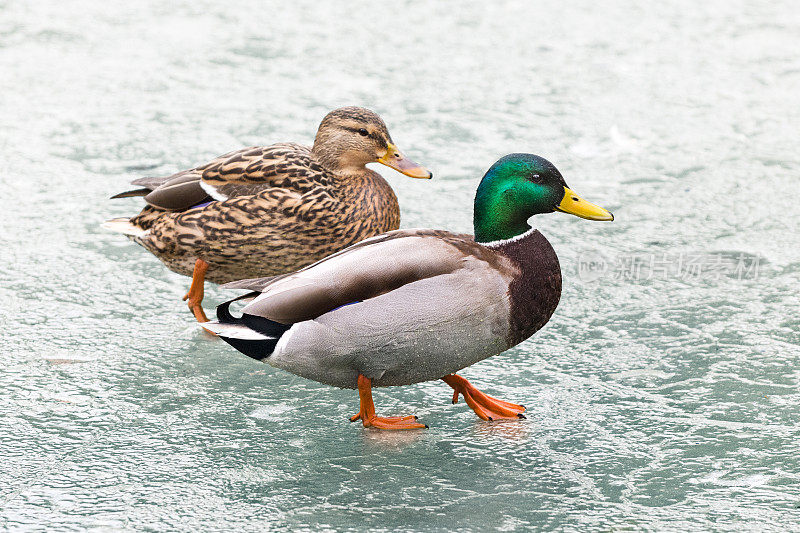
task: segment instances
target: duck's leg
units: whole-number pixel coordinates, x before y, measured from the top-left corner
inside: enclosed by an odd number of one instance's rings
[[[453,374],[440,378],[454,389],[454,393],[452,403],[457,403],[459,394],[463,395],[466,402],[481,419],[486,420],[510,419],[527,418],[521,413],[525,411],[524,406],[511,403],[496,399],[483,393],[477,389],[464,378],[455,374]]]
[[[194,265],[192,280],[189,291],[183,298],[199,323],[208,322],[208,319],[201,305],[204,295],[204,281],[206,272],[209,266],[204,260],[198,258]]]
[[[371,390],[371,380],[363,375],[359,374],[358,379],[358,387],[360,399],[360,409],[359,413],[350,418],[351,422],[358,420],[362,420],[364,427],[374,427],[380,429],[397,430],[427,428],[427,425],[416,422],[417,417],[412,415],[401,417],[380,417],[376,416]]]

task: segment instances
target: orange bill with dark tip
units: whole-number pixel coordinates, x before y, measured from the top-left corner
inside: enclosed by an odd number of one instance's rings
[[[396,170],[401,173],[410,177],[424,179],[429,179],[433,177],[432,173],[424,167],[406,157],[403,153],[398,150],[396,146],[390,143],[384,156],[378,159],[378,162]]]

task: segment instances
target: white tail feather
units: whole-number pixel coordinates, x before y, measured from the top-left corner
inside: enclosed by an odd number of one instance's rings
[[[203,328],[213,332],[222,337],[244,340],[261,340],[274,339],[275,337],[266,336],[243,325],[235,324],[223,324],[216,321],[206,322],[197,324]]]
[[[130,236],[137,237],[142,237],[149,233],[149,230],[145,230],[130,223],[129,218],[117,218],[105,221],[102,225],[104,228]]]

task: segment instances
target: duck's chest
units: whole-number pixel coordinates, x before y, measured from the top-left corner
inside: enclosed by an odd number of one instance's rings
[[[342,204],[343,213],[342,221],[350,227],[348,234],[360,237],[355,242],[362,239],[399,228],[400,222],[400,211],[397,197],[389,184],[378,174],[373,172],[372,174],[350,180],[338,191]]]
[[[524,341],[546,324],[558,306],[562,288],[562,279],[560,266],[556,253],[545,237],[539,231],[533,231],[520,239],[499,246],[500,251],[510,259],[518,271],[509,285],[508,291],[510,306],[509,329],[507,339],[509,347]]]

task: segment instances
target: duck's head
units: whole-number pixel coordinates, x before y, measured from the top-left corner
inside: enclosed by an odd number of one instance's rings
[[[365,164],[379,162],[411,177],[428,179],[433,176],[430,171],[404,156],[394,144],[383,121],[376,113],[364,108],[351,106],[337,109],[327,114],[320,124],[313,147],[313,152],[323,165],[336,172],[347,173],[363,172]]]
[[[565,212],[588,220],[613,221],[613,215],[601,207],[584,200],[569,188],[561,174],[552,163],[541,157],[532,154],[516,153],[501,158],[486,172],[477,190],[474,207],[474,226],[476,242],[487,242],[509,239],[528,231],[530,227],[527,222],[532,215],[555,212]]]

